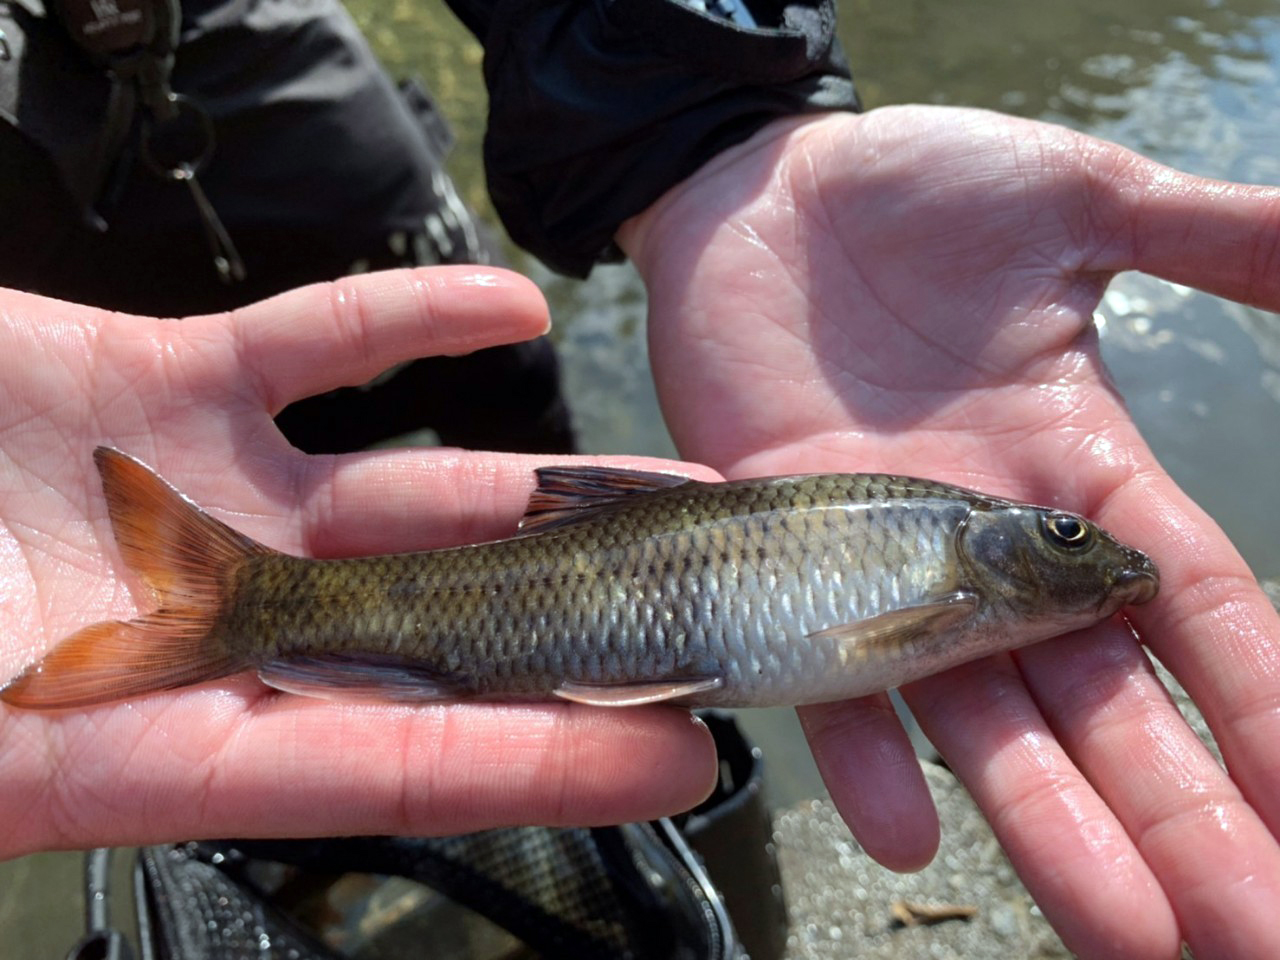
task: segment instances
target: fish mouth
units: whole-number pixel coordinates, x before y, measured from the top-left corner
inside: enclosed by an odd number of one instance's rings
[[[1117,574],[1113,582],[1110,598],[1112,602],[1118,601],[1120,605],[1138,605],[1147,603],[1155,598],[1159,589],[1159,578],[1158,571],[1150,560],[1143,558],[1144,562],[1140,566],[1125,568]]]

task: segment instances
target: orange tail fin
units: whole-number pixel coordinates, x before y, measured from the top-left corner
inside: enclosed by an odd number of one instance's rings
[[[246,657],[231,651],[213,629],[230,595],[234,572],[246,557],[271,551],[210,516],[138,461],[111,448],[99,447],[93,455],[102,479],[111,522],[123,559],[152,590],[159,608],[155,613],[129,621],[108,621],[86,627],[57,644],[44,658],[0,690],[0,702],[26,709],[57,709],[91,705],[187,685],[235,673],[250,665]]]

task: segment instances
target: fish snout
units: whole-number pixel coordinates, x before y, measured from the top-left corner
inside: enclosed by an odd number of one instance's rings
[[[1154,599],[1159,591],[1159,573],[1154,563],[1144,555],[1139,554],[1132,563],[1119,571],[1114,580],[1112,588],[1112,598],[1122,601],[1122,605],[1138,605],[1146,603]]]

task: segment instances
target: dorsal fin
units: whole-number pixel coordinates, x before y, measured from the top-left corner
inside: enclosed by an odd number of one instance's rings
[[[594,466],[557,466],[540,468],[535,471],[538,485],[530,497],[519,528],[524,531],[543,531],[571,524],[594,515],[597,511],[635,495],[655,492],[694,482],[689,477],[654,472]]]

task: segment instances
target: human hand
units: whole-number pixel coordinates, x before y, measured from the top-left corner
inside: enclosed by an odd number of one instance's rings
[[[534,458],[443,450],[308,458],[287,446],[270,417],[292,399],[357,382],[413,355],[458,353],[536,335],[546,327],[546,308],[534,286],[512,275],[486,268],[435,268],[364,276],[296,291],[228,315],[168,322],[126,316],[0,290],[0,681],[9,679],[59,639],[89,622],[136,612],[109,525],[92,453],[97,444],[113,445],[143,460],[211,512],[270,546],[319,556],[398,551],[494,537],[512,532],[533,484]],[[714,783],[714,748],[704,727],[667,708],[603,711],[568,704],[405,707],[334,703],[280,695],[244,677],[84,710],[37,714],[0,707],[0,859],[36,850],[224,836],[290,837],[369,833],[426,835],[515,823],[573,824],[619,822],[683,810],[699,801]]]
[[[1231,772],[1224,772],[1183,722],[1126,623],[1119,618],[1078,635],[967,665],[902,691],[924,729],[979,803],[1024,881],[1070,948],[1084,956],[1174,957],[1184,937],[1200,957],[1279,957],[1280,828],[1280,621],[1225,536],[1173,483],[1146,447],[1101,363],[1091,316],[1111,275],[1131,268],[1273,310],[1280,309],[1280,191],[1210,182],[1171,171],[1120,148],[1058,127],[983,112],[938,108],[898,108],[780,122],[714,160],[625,227],[620,238],[649,288],[651,357],[665,415],[681,452],[732,477],[845,469],[922,475],[1085,513],[1156,560],[1163,576],[1160,598],[1127,614],[1144,642],[1176,675],[1206,715]],[[918,868],[932,857],[939,837],[936,815],[909,743],[884,696],[801,711],[813,752],[837,805],[868,853],[895,869]]]

